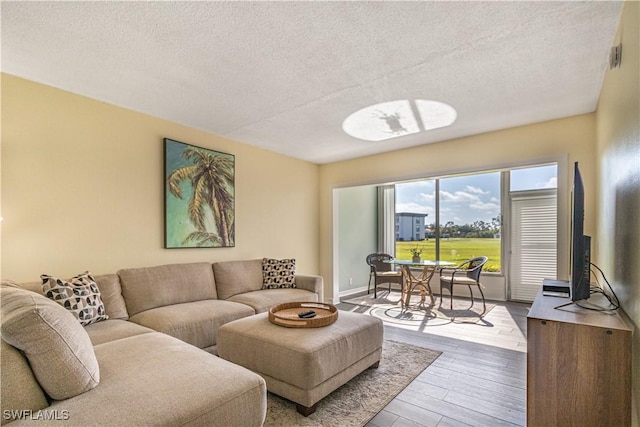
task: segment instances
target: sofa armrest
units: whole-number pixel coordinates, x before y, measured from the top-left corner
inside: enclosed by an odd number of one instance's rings
[[[307,290],[317,294],[319,303],[324,301],[323,279],[321,276],[311,275],[296,275],[295,278],[296,288]]]

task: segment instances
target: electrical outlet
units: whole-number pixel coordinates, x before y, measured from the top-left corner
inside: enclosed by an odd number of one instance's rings
[[[349,278],[349,285],[352,285],[353,283],[353,278]]]

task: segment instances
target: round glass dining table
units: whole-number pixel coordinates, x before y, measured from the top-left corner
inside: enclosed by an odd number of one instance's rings
[[[430,297],[432,306],[435,302],[434,297],[430,285],[430,281],[437,268],[455,265],[455,263],[447,261],[442,261],[422,260],[417,262],[410,260],[405,260],[393,259],[384,262],[400,266],[404,278],[403,282],[401,302],[403,307],[408,307],[410,303],[411,295],[420,292],[421,298],[420,304],[424,305],[427,293]],[[410,269],[421,268],[416,274]]]

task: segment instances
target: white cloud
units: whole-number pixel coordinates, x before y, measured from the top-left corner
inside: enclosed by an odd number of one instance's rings
[[[489,202],[490,203],[486,203],[479,201],[478,202],[472,203],[468,206],[471,208],[476,210],[487,211],[492,211],[499,212],[500,207],[497,204]]]
[[[457,209],[451,209],[445,208],[441,206],[440,213],[440,222],[444,224],[445,223],[450,220],[455,220],[455,218],[459,218],[459,214],[460,214]],[[435,222],[435,217],[433,219]]]
[[[466,189],[469,193],[485,195],[491,193],[488,191],[482,190],[481,188],[472,186],[470,185],[466,185]]]
[[[543,188],[557,188],[557,177],[551,177],[547,182],[543,184]]]
[[[478,196],[461,191],[457,191],[453,194],[449,192],[445,191],[440,191],[440,200],[444,201],[455,202],[471,202],[480,201]]]
[[[431,193],[419,193],[418,198],[418,200],[427,202],[432,203],[434,202],[435,198],[435,193],[433,192]]]
[[[490,223],[490,219],[500,213],[500,199],[495,190],[480,186],[475,182],[471,185],[449,186],[448,191],[440,190],[440,220],[441,224],[452,221],[457,224],[469,224],[479,219]],[[433,181],[421,181],[403,184],[402,189],[396,195],[396,212],[427,213],[426,224],[435,222],[435,187]],[[411,190],[407,191],[409,185]]]

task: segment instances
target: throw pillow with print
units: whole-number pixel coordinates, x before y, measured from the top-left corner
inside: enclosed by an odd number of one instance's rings
[[[68,280],[64,280],[45,274],[41,275],[43,292],[46,296],[64,307],[72,313],[84,327],[85,326],[99,321],[108,319],[98,286],[91,274],[87,271]]]
[[[263,289],[296,288],[295,279],[295,259],[279,259],[263,258],[262,268],[263,274]]]

